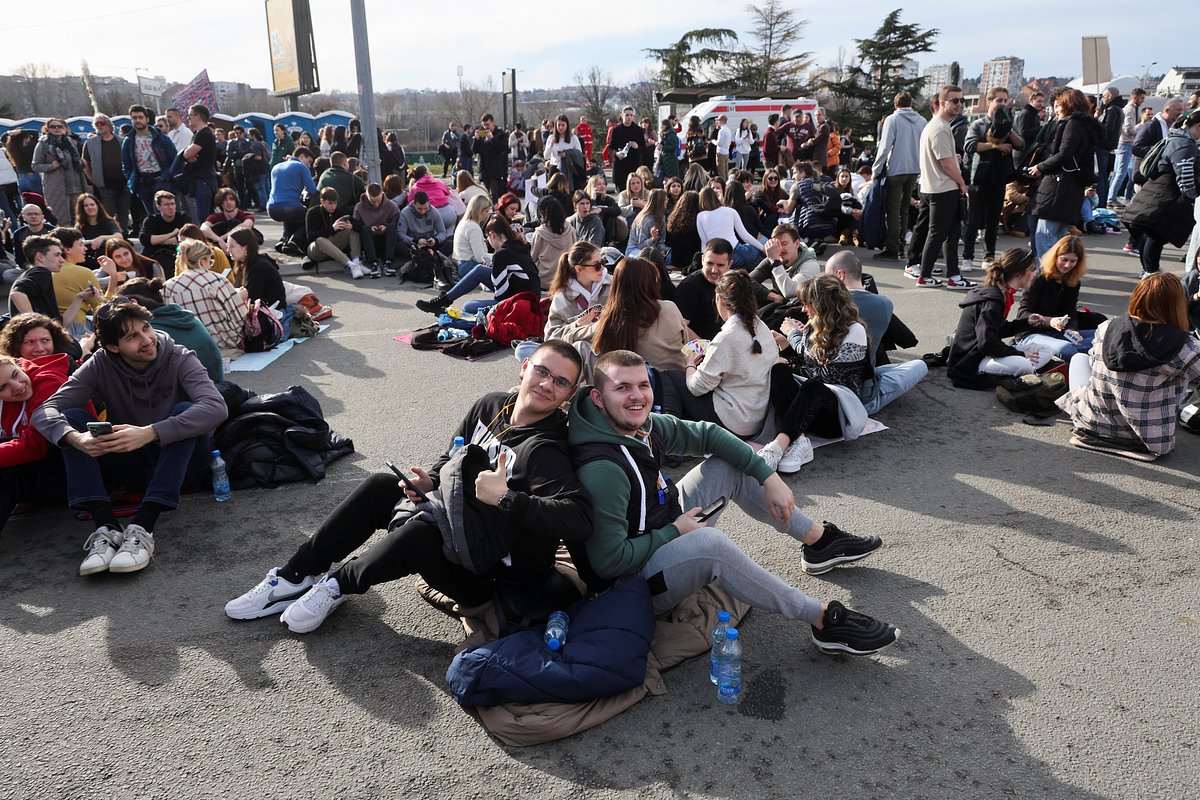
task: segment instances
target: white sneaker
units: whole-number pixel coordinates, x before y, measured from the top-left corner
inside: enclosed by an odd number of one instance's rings
[[[244,594],[228,602],[225,606],[225,612],[230,618],[242,620],[255,619],[283,612],[316,583],[316,577],[306,575],[300,583],[296,584],[278,576],[279,568],[272,568],[260,583]]]
[[[803,465],[813,461],[814,457],[812,444],[806,436],[800,435],[784,452],[778,466],[778,472],[788,474],[798,472]]]
[[[153,535],[137,524],[132,524],[125,529],[122,542],[118,551],[111,561],[108,568],[110,572],[123,573],[135,572],[145,568],[149,563],[154,551],[154,544]]]
[[[333,610],[346,600],[336,579],[329,574],[310,588],[307,592],[285,610],[281,616],[281,620],[293,633],[308,633],[319,627]]]
[[[761,448],[758,452],[759,457],[762,458],[771,469],[776,470],[783,456],[783,453],[777,442],[773,441]]]
[[[349,261],[347,267],[353,280],[357,280],[362,279],[365,274],[363,266],[360,260],[356,258]]]
[[[980,264],[980,268],[985,271],[991,267],[994,262],[994,258],[990,257],[985,257]]]
[[[117,552],[117,548],[121,545],[122,535],[121,531],[114,531],[105,526],[101,526],[92,533],[85,542],[83,549],[89,553],[80,566],[80,575],[88,575],[108,571],[109,566]]]
[[[960,273],[965,272],[971,272],[974,268],[973,261],[970,259],[962,259],[959,266],[960,270]]]

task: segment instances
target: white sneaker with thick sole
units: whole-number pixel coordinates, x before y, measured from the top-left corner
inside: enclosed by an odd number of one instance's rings
[[[317,579],[312,576],[307,576],[299,583],[292,583],[278,575],[279,568],[272,568],[260,583],[244,594],[228,602],[225,606],[225,612],[230,618],[242,620],[255,619],[281,613],[296,601],[315,584]]]
[[[785,474],[798,472],[803,465],[813,461],[814,457],[813,448],[810,440],[805,435],[800,435],[783,453],[782,458],[777,467],[778,472]]]
[[[119,573],[128,573],[143,570],[149,563],[154,551],[154,544],[153,535],[137,524],[132,524],[125,529],[122,542],[116,554],[111,561],[108,568],[110,572]]]
[[[772,441],[761,448],[758,452],[759,457],[773,470],[777,470],[784,453],[776,442]]]
[[[282,613],[281,620],[294,633],[308,633],[319,627],[333,610],[348,599],[342,594],[337,580],[329,574],[320,580]]]
[[[112,530],[105,526],[101,526],[92,533],[85,542],[83,549],[89,553],[80,566],[80,575],[89,575],[107,571],[122,542],[122,532]]]
[[[347,267],[353,280],[357,280],[362,279],[365,274],[363,266],[359,259],[352,259],[347,263]]]

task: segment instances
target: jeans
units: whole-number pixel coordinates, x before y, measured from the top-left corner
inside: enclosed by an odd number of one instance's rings
[[[272,206],[267,209],[269,217],[273,220],[283,223],[283,233],[280,241],[286,241],[290,239],[302,250],[307,247],[307,237],[305,229],[305,218],[307,209],[302,206]]]
[[[480,287],[490,290],[494,288],[491,283],[492,271],[490,266],[483,264],[474,264],[463,274],[461,270],[472,262],[460,262],[460,279],[446,294],[446,299],[451,302]],[[488,305],[495,304],[493,299]]]
[[[215,191],[213,187],[214,179],[211,183],[209,179],[193,179],[189,190],[188,203],[192,212],[192,219],[199,224],[213,211],[213,199]]]
[[[374,233],[365,225],[361,235],[361,245],[363,254],[368,262],[374,262],[380,260],[380,250],[382,249],[382,260],[389,262],[394,260],[397,247],[397,231],[394,225],[385,225],[385,232],[381,234]]]
[[[914,359],[907,362],[879,366],[875,368],[875,378],[870,396],[863,405],[868,415],[873,415],[912,388],[928,374],[928,365],[922,359]]]
[[[95,458],[73,447],[62,448],[62,454],[66,471],[68,502],[71,508],[81,511],[86,503],[111,500],[105,484],[106,477],[128,489],[144,491],[143,502],[153,502],[172,509],[178,508],[181,489],[185,482],[199,480],[209,466],[211,438],[207,433],[201,436],[182,440],[166,445],[151,444],[133,452],[108,454]],[[96,418],[85,409],[66,409],[65,417],[77,431],[85,432],[87,422],[95,422]],[[171,408],[171,416],[179,415],[193,404],[184,400]]]
[[[705,527],[676,538],[656,550],[639,572],[654,584],[662,585],[664,590],[651,597],[656,613],[663,613],[709,583],[722,587],[736,598],[753,606],[777,612],[787,618],[814,622],[822,612],[820,602],[788,584],[753,561],[717,527]],[[812,528],[812,520],[797,510],[785,527],[772,519],[764,499],[764,490],[757,480],[740,472],[724,461],[710,457],[686,474],[679,482],[681,504],[686,509],[706,506],[723,496],[736,503],[749,516],[799,540]],[[715,526],[720,516],[719,512],[708,522]]]
[[[158,175],[144,177],[139,173],[135,180],[135,193],[147,216],[153,216],[157,211],[154,201],[154,195],[160,189],[166,188],[165,184]]]
[[[1166,243],[1147,233],[1143,237],[1140,246],[1140,260],[1144,273],[1157,273],[1160,269],[1160,262],[1162,253]]]
[[[998,229],[1005,191],[1005,185],[970,186],[969,213],[963,236],[963,259],[968,260],[974,259],[974,249],[978,231],[982,228],[984,232],[985,255],[992,258],[995,254]]]
[[[257,197],[256,208],[265,208],[266,203],[269,196],[269,180],[268,175],[264,173],[255,181]]]
[[[886,234],[885,249],[898,254],[904,251],[904,233],[907,228],[909,206],[917,181],[917,174],[888,176],[888,191],[886,201]]]
[[[946,278],[957,278],[960,274],[958,258],[958,244],[962,227],[964,199],[958,188],[950,191],[936,194],[922,194],[929,203],[929,230],[922,253],[921,262],[921,277],[928,279],[931,275],[940,250],[946,261]]]
[[[36,172],[18,172],[18,188],[20,192],[35,192],[41,194],[43,190],[41,175]]]
[[[1108,193],[1106,206],[1123,195],[1119,194],[1128,187],[1126,196],[1131,196],[1133,186],[1132,182],[1133,168],[1132,143],[1118,145]]]
[[[1070,226],[1066,223],[1038,218],[1033,238],[1034,254],[1038,261],[1047,252],[1061,239],[1068,234]]]
[[[750,269],[757,265],[763,258],[763,251],[749,244],[739,242],[734,248],[733,259],[733,267],[740,269]]]

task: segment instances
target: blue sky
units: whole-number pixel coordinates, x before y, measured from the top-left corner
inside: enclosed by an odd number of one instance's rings
[[[498,86],[502,69],[516,67],[521,88],[555,88],[572,82],[572,76],[595,63],[612,73],[618,82],[628,81],[651,64],[640,49],[668,45],[690,28],[728,27],[743,32],[749,20],[741,5],[724,0],[689,0],[685,3],[619,3],[620,13],[593,13],[596,4],[552,3],[516,4],[482,0],[457,0],[451,3],[367,0],[375,89],[403,88],[453,89],[458,86],[457,65],[463,66],[464,80],[483,84],[490,75]],[[0,71],[9,72],[25,62],[49,63],[65,72],[78,73],[80,58],[86,58],[95,74],[135,77],[135,66],[180,82],[207,67],[213,80],[242,81],[258,87],[271,87],[262,0],[222,5],[206,0],[106,0],[57,0],[53,16],[24,17],[6,24]],[[905,7],[902,21],[941,29],[936,51],[918,56],[921,67],[958,60],[966,77],[978,75],[984,59],[1011,54],[1025,59],[1027,76],[1073,76],[1080,72],[1081,36],[1108,35],[1114,74],[1140,74],[1150,61],[1159,61],[1155,74],[1199,58],[1193,41],[1163,35],[1183,19],[1165,3],[1142,4],[1134,20],[1129,2],[1094,1],[1087,5],[1010,0],[1004,3],[950,4],[923,2]],[[840,48],[851,58],[855,39],[869,36],[898,1],[859,0],[843,6],[826,3],[793,6],[809,23],[801,43],[822,66],[836,62]],[[322,88],[352,91],[356,87],[348,0],[311,0]],[[632,7],[640,16],[631,24]]]

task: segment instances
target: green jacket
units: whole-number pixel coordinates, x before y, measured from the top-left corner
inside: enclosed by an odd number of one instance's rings
[[[330,186],[338,192],[338,206],[337,213],[338,217],[352,215],[354,208],[366,190],[362,179],[338,167],[330,167],[320,177],[317,183],[317,190]]]
[[[679,530],[674,523],[637,535],[637,521],[626,518],[632,489],[626,470],[613,460],[598,459],[577,465],[576,475],[592,499],[593,531],[586,544],[590,565],[599,577],[609,579],[636,574],[658,548],[679,536]],[[647,426],[662,436],[664,452],[652,454],[660,463],[665,456],[701,457],[708,454],[721,459],[762,483],[774,472],[751,448],[733,434],[716,424],[683,420],[667,415],[651,414]],[[574,397],[570,408],[568,440],[573,452],[582,445],[592,443],[623,445],[639,455],[649,455],[647,444],[616,433],[590,397],[591,386],[585,386]]]

